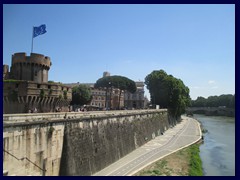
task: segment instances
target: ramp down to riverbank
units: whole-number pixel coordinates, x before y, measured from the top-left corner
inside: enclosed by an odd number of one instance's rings
[[[168,155],[193,144],[197,142],[201,139],[202,135],[199,123],[195,119],[184,116],[182,116],[182,121],[178,124],[172,128],[168,129],[163,135],[159,136],[140,147],[111,165],[96,173],[92,176],[130,176],[134,174],[145,167],[162,158]]]

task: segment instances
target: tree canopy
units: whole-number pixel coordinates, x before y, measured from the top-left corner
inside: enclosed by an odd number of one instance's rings
[[[163,70],[156,70],[146,76],[145,81],[146,86],[147,84],[147,89],[149,90],[152,103],[160,105],[160,107],[168,109],[171,115],[175,117],[179,117],[181,114],[185,112],[185,108],[189,105],[191,100],[189,94],[189,89],[188,87],[184,85],[183,81],[172,76],[173,75],[169,75]]]
[[[121,90],[126,90],[132,93],[136,92],[136,85],[134,81],[126,77],[122,76],[118,76],[114,75],[116,76],[109,76],[103,77],[97,80],[94,86],[96,88],[111,88],[109,87],[117,88]]]
[[[201,96],[196,99],[197,100],[192,100],[191,105],[193,107],[214,107],[225,106],[231,108],[235,108],[235,95],[227,94],[218,96],[210,96],[207,98],[201,97]]]
[[[85,85],[81,85],[81,84],[78,86],[76,86],[72,88],[72,98],[71,105],[82,105],[87,104],[92,100],[92,96],[91,93],[90,88]]]
[[[119,76],[115,75],[116,76],[106,76],[101,78],[97,80],[94,86],[96,88],[105,88],[106,90],[106,95],[109,88],[115,88],[120,89],[119,93],[118,102],[118,109],[120,109],[120,99],[122,91],[127,91],[131,93],[137,92],[136,91],[136,85],[134,81],[128,78],[123,76]]]

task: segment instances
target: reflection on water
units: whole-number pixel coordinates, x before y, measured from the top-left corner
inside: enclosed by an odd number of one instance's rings
[[[194,116],[197,120],[202,123],[203,128],[208,130],[208,132],[204,134],[204,143],[200,147],[200,156],[202,160],[203,168],[205,176],[235,176],[235,119],[230,117],[213,116],[195,115]]]

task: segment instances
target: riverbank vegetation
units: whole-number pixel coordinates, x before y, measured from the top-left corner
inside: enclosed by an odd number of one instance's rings
[[[202,97],[198,97],[196,100],[192,100],[191,103],[191,107],[220,107],[235,108],[235,95],[227,94],[226,95],[214,96],[210,96],[207,98]]]
[[[202,163],[199,153],[200,152],[199,148],[199,144],[195,144],[189,147],[190,149],[189,148],[190,154],[190,161],[188,175],[191,176],[203,176]]]
[[[202,166],[202,162],[199,155],[199,148],[200,144],[194,144],[190,146],[189,146],[165,157],[158,161],[148,166],[142,170],[135,174],[135,176],[203,176]]]

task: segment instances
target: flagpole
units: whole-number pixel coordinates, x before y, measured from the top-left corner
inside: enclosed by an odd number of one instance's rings
[[[33,36],[34,32],[34,28],[33,26],[32,37],[32,41],[31,54],[33,51]]]

